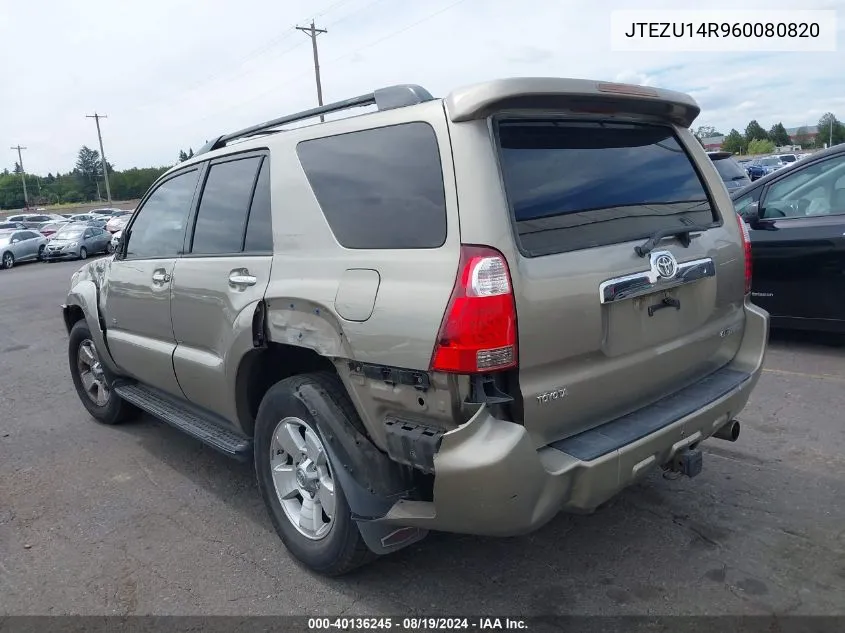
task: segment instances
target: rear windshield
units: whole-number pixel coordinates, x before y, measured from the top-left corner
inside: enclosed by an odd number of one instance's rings
[[[746,179],[747,175],[743,168],[732,158],[728,157],[724,158],[716,159],[713,162],[722,179],[726,182],[742,180]]]
[[[498,129],[503,177],[522,251],[526,256],[537,256],[643,239],[661,229],[693,224],[710,225],[718,220],[702,182],[689,158],[670,127],[647,124],[534,120],[501,120]]]
[[[770,158],[765,158],[757,160],[757,164],[764,166],[770,166],[777,165],[781,163],[780,159],[776,157],[768,157]]]
[[[781,155],[780,158],[781,162],[786,163],[796,162],[796,157],[793,155]]]

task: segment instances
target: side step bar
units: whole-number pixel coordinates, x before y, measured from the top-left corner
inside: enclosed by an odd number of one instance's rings
[[[112,388],[121,398],[226,455],[242,461],[248,460],[252,454],[253,443],[251,439],[234,431],[226,420],[186,403],[177,400],[155,389],[136,383],[119,382]]]

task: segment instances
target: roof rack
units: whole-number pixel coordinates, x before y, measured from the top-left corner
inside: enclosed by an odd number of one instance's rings
[[[220,136],[209,142],[193,155],[194,156],[224,147],[228,141],[269,133],[278,126],[308,119],[357,107],[376,105],[379,111],[394,109],[418,104],[435,99],[430,93],[420,86],[412,84],[402,84],[378,89],[371,93],[306,110],[257,124],[232,133]]]

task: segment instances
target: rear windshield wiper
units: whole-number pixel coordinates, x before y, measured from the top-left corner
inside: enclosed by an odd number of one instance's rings
[[[635,246],[634,250],[638,256],[644,257],[651,252],[660,241],[666,237],[672,236],[677,237],[684,247],[689,247],[691,240],[691,233],[696,232],[701,232],[709,230],[710,226],[700,225],[690,225],[682,227],[674,227],[664,228],[654,232],[648,240],[641,245]]]

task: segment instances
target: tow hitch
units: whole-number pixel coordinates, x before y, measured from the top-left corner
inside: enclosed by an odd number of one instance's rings
[[[701,473],[703,465],[703,458],[701,450],[697,449],[687,449],[680,450],[667,465],[667,470],[685,475],[691,478]]]

